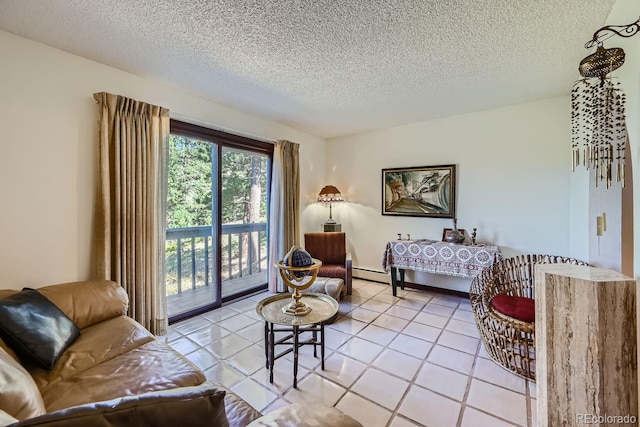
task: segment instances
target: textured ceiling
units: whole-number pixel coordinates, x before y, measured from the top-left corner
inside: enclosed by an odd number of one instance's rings
[[[251,112],[321,137],[338,136],[567,94],[578,77],[577,64],[589,52],[582,46],[603,25],[615,0],[135,0],[0,0],[0,28],[5,30],[138,75],[155,79],[244,111]]]

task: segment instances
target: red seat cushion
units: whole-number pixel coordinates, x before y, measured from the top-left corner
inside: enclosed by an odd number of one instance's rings
[[[340,278],[346,281],[346,269],[344,265],[323,264],[319,269],[318,276],[323,277],[336,278]]]
[[[535,303],[534,299],[530,298],[502,294],[498,294],[492,299],[491,303],[494,309],[503,314],[525,322],[535,322]]]

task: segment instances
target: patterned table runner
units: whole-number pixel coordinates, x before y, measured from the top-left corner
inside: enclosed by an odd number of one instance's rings
[[[423,239],[423,240],[398,240],[388,242],[382,260],[382,266],[387,272],[391,267],[468,278],[473,278],[484,269],[501,259],[499,247],[495,245],[481,244],[475,246],[436,241]]]

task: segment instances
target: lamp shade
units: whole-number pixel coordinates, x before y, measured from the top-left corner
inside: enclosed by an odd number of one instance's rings
[[[317,198],[317,202],[332,203],[345,201],[339,190],[335,186],[331,185],[327,185],[322,188]]]

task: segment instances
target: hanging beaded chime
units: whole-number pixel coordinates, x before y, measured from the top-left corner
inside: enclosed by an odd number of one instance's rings
[[[594,170],[596,188],[599,182],[604,181],[608,189],[612,185],[613,177],[624,186],[625,177],[624,168],[627,135],[625,119],[625,105],[626,97],[618,82],[614,82],[608,75],[622,65],[626,56],[621,48],[605,49],[602,44],[603,40],[615,35],[630,37],[636,34],[640,28],[640,20],[625,26],[610,26],[604,27],[595,32],[592,39],[584,45],[587,49],[597,46],[597,51],[580,61],[579,72],[584,78],[576,82],[571,92],[572,167],[573,171],[579,164]],[[596,77],[600,80],[590,80]]]
[[[607,78],[601,82],[584,79],[576,83],[571,93],[572,115],[572,145],[573,153],[572,170],[581,165],[589,169],[594,169],[596,188],[598,183],[604,181],[608,189],[611,185],[613,177],[624,186],[624,169],[626,138],[625,109],[624,105],[626,97],[620,88],[620,83]]]

